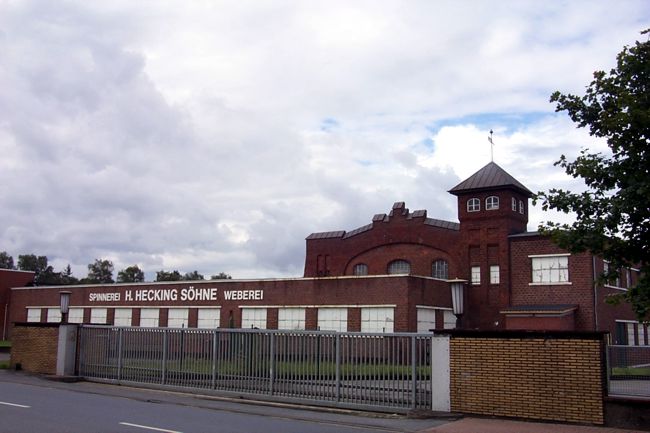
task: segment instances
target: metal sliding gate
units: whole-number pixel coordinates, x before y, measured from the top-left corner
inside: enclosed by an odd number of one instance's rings
[[[80,376],[90,380],[192,389],[206,393],[247,395],[263,399],[306,401],[315,404],[397,411],[431,408],[431,334],[394,333],[390,334],[343,333],[319,331],[284,331],[229,329],[185,329],[95,326],[83,325],[80,330],[78,371]]]

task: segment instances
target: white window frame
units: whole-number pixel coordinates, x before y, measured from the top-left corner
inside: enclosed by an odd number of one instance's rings
[[[160,318],[160,308],[153,308],[147,307],[149,308],[140,308],[140,327],[158,327]]]
[[[410,274],[411,270],[411,264],[407,260],[401,259],[396,259],[391,261],[388,265],[387,269],[387,273],[390,275],[406,274]]]
[[[613,284],[612,283],[608,281],[605,283],[605,287],[611,288],[619,290],[627,291],[627,288],[622,287],[621,282],[621,272],[619,272],[617,277]],[[606,275],[609,271],[609,262],[604,260],[603,261],[603,274],[605,274]]]
[[[523,215],[525,213],[525,209],[523,200],[519,200],[519,213]]]
[[[363,276],[368,275],[368,265],[364,263],[359,263],[353,266],[353,275],[358,276]]]
[[[220,327],[220,322],[221,308],[199,308],[197,315],[197,328],[204,329],[212,329]]]
[[[471,274],[471,284],[474,285],[480,285],[481,283],[481,271],[480,266],[471,266],[470,272]]]
[[[443,310],[443,329],[454,329],[456,328],[457,318],[454,314],[452,310]]]
[[[642,346],[647,345],[645,341],[645,337],[646,333],[645,331],[645,327],[643,323],[638,323],[637,325],[638,341],[638,345]]]
[[[473,212],[479,212],[481,209],[481,200],[478,198],[469,198],[467,202],[467,211],[468,213]]]
[[[41,308],[27,308],[27,317],[26,321],[29,322],[40,322],[41,320]]]
[[[241,307],[242,319],[242,329],[266,329],[267,325],[267,308],[255,308]]]
[[[497,210],[499,209],[500,201],[498,196],[490,196],[485,199],[485,209],[488,210]]]
[[[278,308],[278,329],[287,330],[305,330],[306,309],[302,307],[287,307],[285,308]]]
[[[568,285],[572,284],[570,280],[569,265],[569,258],[570,254],[564,254],[531,255],[527,256],[531,259],[531,281],[528,285]]]
[[[432,277],[440,279],[448,279],[448,262],[443,259],[437,259],[432,264]]]
[[[70,307],[68,313],[68,323],[74,323],[79,324],[83,323],[84,315],[84,308],[74,307]]]
[[[132,308],[114,308],[114,326],[132,326]]]
[[[430,332],[430,330],[436,328],[436,308],[417,307],[417,333],[423,333]]]
[[[498,265],[490,265],[490,284],[500,284],[500,266]]]
[[[361,309],[361,332],[376,333],[390,333],[394,332],[394,308],[390,307],[365,307]]]
[[[348,308],[328,307],[323,308],[318,308],[318,320],[317,325],[319,330],[323,330],[341,332],[346,332],[348,324]]]
[[[189,308],[180,307],[182,308],[168,308],[167,328],[187,328],[189,325]]]
[[[91,308],[90,313],[90,324],[107,324],[108,314],[108,309],[104,307],[99,308]]]
[[[61,321],[61,314],[60,309],[59,307],[56,307],[52,308],[47,308],[46,322],[50,323],[60,323]]]
[[[512,197],[511,201],[511,205],[512,211],[516,212],[517,210],[517,199],[514,197]]]

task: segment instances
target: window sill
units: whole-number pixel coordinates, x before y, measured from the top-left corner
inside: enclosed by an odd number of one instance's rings
[[[528,284],[530,285],[528,286],[549,286],[572,285],[572,282],[532,282]]]
[[[628,291],[628,289],[623,287],[614,286],[610,285],[604,285],[605,288],[607,288],[622,291]]]

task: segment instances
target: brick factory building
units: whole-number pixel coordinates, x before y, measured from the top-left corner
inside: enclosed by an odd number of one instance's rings
[[[612,306],[603,302],[608,295],[624,291],[637,282],[638,269],[624,269],[618,282],[603,286],[597,279],[607,264],[591,254],[569,254],[538,233],[527,231],[530,191],[495,163],[491,162],[449,191],[458,198],[458,222],[429,218],[426,210],[410,211],[403,202],[395,203],[389,213],[375,215],[369,224],[352,230],[314,233],[307,237],[304,276],[300,278],[236,280],[38,287],[13,287],[9,301],[10,320],[14,322],[59,322],[59,291],[72,291],[69,318],[70,322],[141,326],[229,327],[384,332],[409,332],[456,327],[449,279],[465,279],[464,310],[459,322],[460,328],[489,330],[500,329],[610,331],[615,343],[648,345],[647,326],[637,323],[629,305]]]

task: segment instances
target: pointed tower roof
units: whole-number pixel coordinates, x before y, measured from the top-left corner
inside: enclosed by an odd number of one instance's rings
[[[451,189],[450,193],[456,195],[469,191],[484,191],[507,188],[515,189],[528,197],[532,197],[533,193],[527,188],[494,162],[490,162],[471,176]]]

